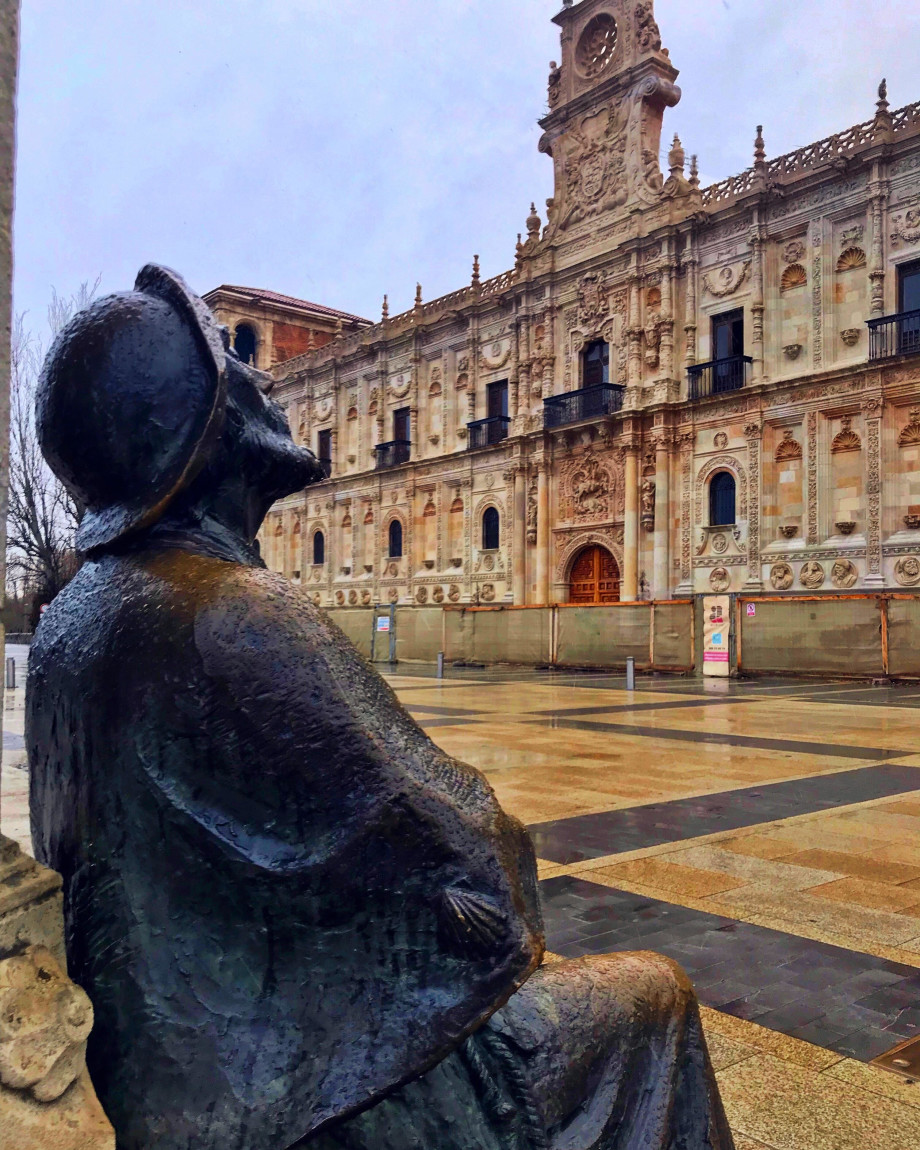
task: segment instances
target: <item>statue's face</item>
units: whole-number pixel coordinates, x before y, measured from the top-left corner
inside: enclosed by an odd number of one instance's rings
[[[284,410],[269,397],[274,381],[272,376],[240,361],[231,349],[226,356],[228,391],[227,424],[224,435],[231,438],[229,445],[234,458],[238,458],[244,472],[267,501],[267,505],[324,477],[321,467],[311,450],[294,444]]]

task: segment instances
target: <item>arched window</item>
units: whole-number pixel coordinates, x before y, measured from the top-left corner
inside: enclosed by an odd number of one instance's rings
[[[710,510],[709,521],[711,526],[733,525],[735,521],[736,487],[734,478],[729,472],[721,471],[715,474],[710,482],[709,497]]]
[[[401,558],[403,553],[403,536],[402,523],[397,519],[393,519],[390,524],[388,531],[388,557],[392,559]]]
[[[313,565],[322,565],[325,561],[325,543],[323,531],[316,531],[313,537]]]
[[[500,521],[499,514],[496,508],[490,507],[484,511],[482,518],[482,549],[487,550],[499,549],[500,544]]]
[[[583,387],[589,387],[610,382],[609,371],[609,344],[602,340],[595,340],[586,346],[583,353]]]
[[[242,362],[255,365],[257,340],[255,330],[248,323],[239,323],[235,329],[234,344],[234,349]]]

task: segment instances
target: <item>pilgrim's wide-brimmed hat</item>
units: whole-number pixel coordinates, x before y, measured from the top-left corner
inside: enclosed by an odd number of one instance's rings
[[[36,395],[36,426],[41,450],[52,469],[85,510],[75,541],[80,552],[91,552],[156,522],[176,495],[189,485],[207,461],[222,430],[226,403],[226,359],[221,331],[204,302],[193,293],[178,274],[160,265],[148,264],[138,274],[133,291],[104,297],[77,314],[58,335],[44,363]]]

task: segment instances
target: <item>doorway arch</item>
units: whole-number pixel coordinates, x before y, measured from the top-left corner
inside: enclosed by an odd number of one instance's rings
[[[591,544],[581,549],[573,559],[570,569],[568,584],[568,599],[569,603],[586,604],[611,603],[620,601],[620,571],[616,560],[610,552],[598,544]]]

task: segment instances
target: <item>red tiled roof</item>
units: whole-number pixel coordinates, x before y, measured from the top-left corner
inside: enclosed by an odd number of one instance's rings
[[[250,302],[281,305],[304,311],[311,311],[335,318],[340,318],[344,321],[367,325],[373,322],[357,315],[301,299],[281,294],[270,290],[234,285],[223,284],[205,294],[205,300],[221,291],[231,292],[248,298]]]

